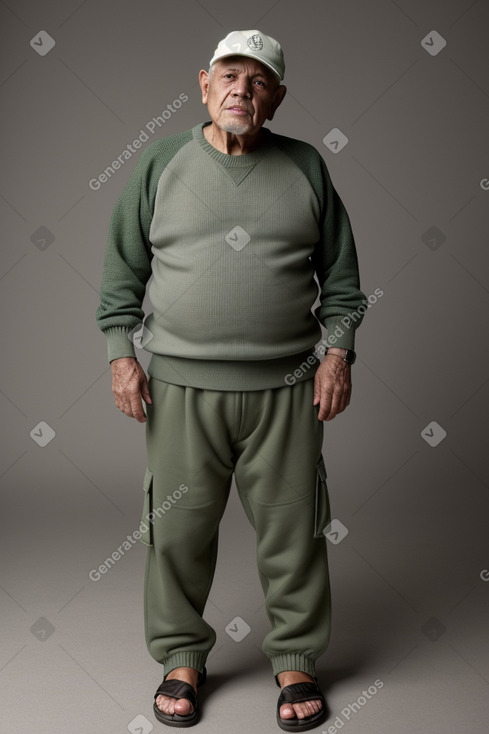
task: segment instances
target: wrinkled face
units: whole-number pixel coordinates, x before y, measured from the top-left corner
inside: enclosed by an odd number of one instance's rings
[[[271,120],[285,94],[286,88],[280,84],[273,72],[256,60],[237,56],[218,60],[212,67],[210,75],[201,70],[199,79],[202,91],[202,100],[207,106],[210,117],[213,123],[222,130],[238,135],[252,135],[257,134],[267,119]]]

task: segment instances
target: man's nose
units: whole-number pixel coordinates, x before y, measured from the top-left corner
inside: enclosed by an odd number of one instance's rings
[[[235,85],[233,91],[234,96],[247,97],[251,97],[252,87],[251,80],[246,78],[238,77]]]

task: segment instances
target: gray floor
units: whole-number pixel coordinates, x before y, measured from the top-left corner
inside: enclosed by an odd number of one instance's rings
[[[489,704],[487,694],[489,663],[487,652],[488,585],[479,574],[489,565],[483,539],[483,497],[475,486],[440,512],[441,489],[457,479],[454,466],[447,466],[443,482],[427,503],[416,480],[416,460],[411,462],[413,496],[401,498],[395,480],[379,490],[357,514],[348,510],[348,500],[340,498],[340,478],[335,478],[336,489],[330,488],[333,506],[348,528],[348,535],[336,545],[328,541],[334,601],[333,636],[327,653],[318,661],[317,672],[331,711],[329,721],[318,729],[332,733],[340,730],[356,733],[428,731],[432,734],[465,731],[477,734],[486,731]],[[129,731],[143,733],[164,728],[152,716],[152,693],[161,680],[161,668],[146,652],[142,623],[142,582],[145,548],[137,544],[97,581],[91,581],[87,573],[98,567],[139,523],[138,497],[120,502],[128,477],[121,478],[119,502],[127,516],[116,521],[117,510],[85,480],[75,481],[67,474],[65,482],[49,487],[41,481],[10,485],[4,496],[12,521],[2,535],[2,558],[7,562],[0,595],[2,624],[0,687],[4,731],[44,734]],[[202,714],[199,732],[278,732],[274,716],[278,691],[260,646],[268,625],[254,563],[254,536],[233,489],[221,527],[219,562],[205,617],[217,630],[217,643],[208,660],[209,679],[199,695]],[[238,643],[224,629],[237,616],[250,626],[250,632]],[[463,522],[463,500],[471,499],[471,523]]]

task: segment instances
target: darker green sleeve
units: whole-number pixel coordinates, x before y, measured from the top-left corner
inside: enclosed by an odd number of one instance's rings
[[[320,298],[320,305],[315,311],[315,315],[328,332],[328,337],[335,336],[334,346],[354,349],[355,329],[361,324],[366,307],[366,297],[360,289],[359,269],[356,248],[350,220],[344,205],[333,185],[325,162],[319,157],[322,197],[321,238],[316,245],[312,260],[321,289]]]
[[[148,281],[152,272],[151,264],[152,254],[149,236],[158,181],[164,168],[181,147],[191,138],[191,132],[186,132],[155,142],[143,152],[130,178],[118,199],[112,215],[105,253],[99,305],[96,314],[96,323],[107,337],[108,355],[109,362],[119,357],[135,356],[134,346],[129,337],[131,330],[140,325],[144,317],[142,306]]]

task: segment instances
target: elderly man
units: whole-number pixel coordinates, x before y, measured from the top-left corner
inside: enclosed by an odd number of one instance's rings
[[[355,328],[360,324],[365,298],[360,290],[356,251],[348,217],[319,153],[308,143],[274,134],[262,125],[272,118],[285,96],[283,55],[279,43],[257,30],[231,32],[218,46],[207,71],[200,71],[199,81],[210,120],[151,144],[143,153],[114,210],[107,247],[97,321],[107,338],[116,405],[124,414],[146,424],[147,464],[144,479],[142,542],[148,546],[145,579],[145,632],[149,653],[164,666],[165,678],[155,694],[154,715],[169,726],[187,727],[198,721],[197,688],[206,680],[206,661],[217,634],[202,617],[216,567],[219,527],[234,476],[243,509],[256,532],[258,571],[271,628],[262,645],[281,691],[276,708],[277,725],[288,732],[316,728],[327,717],[326,704],[315,674],[315,661],[325,651],[330,633],[330,591],[324,530],[330,519],[325,467],[322,455],[323,421],[330,421],[349,405]],[[142,344],[151,352],[148,381],[136,358],[132,337],[143,320],[142,301],[151,275],[149,294],[153,310],[143,325]],[[329,331],[326,346],[317,350],[322,324]],[[239,619],[232,627],[238,639],[248,631]],[[320,305],[311,311],[319,293]]]

